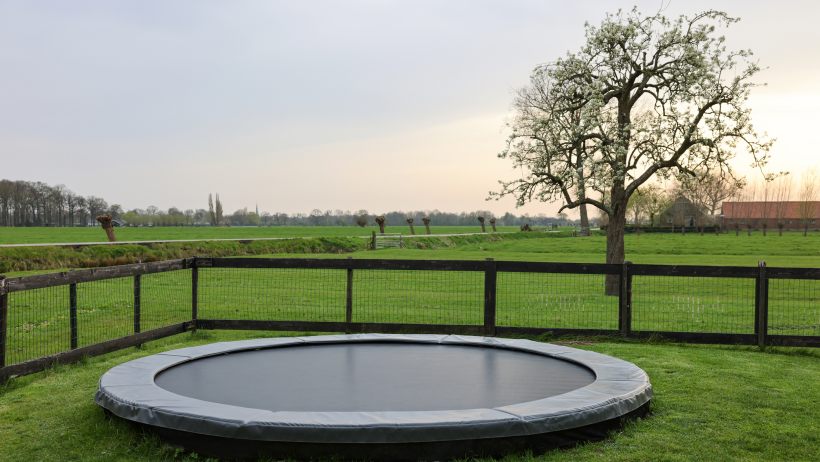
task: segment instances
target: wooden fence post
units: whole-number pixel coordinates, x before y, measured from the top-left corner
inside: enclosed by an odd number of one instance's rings
[[[626,261],[622,264],[622,268],[619,286],[619,331],[622,336],[630,336],[632,327],[632,284],[631,262]]]
[[[497,263],[491,258],[487,258],[486,263],[484,286],[484,330],[486,335],[492,336],[496,336],[496,302],[497,280]]]
[[[134,324],[134,333],[141,333],[141,275],[139,274],[134,275],[133,284]]]
[[[198,261],[197,257],[193,257],[192,276],[192,287],[191,285],[192,293],[191,310],[192,332],[196,332],[197,327],[198,311],[198,284],[199,280],[198,273]]]
[[[5,280],[6,279],[4,275],[0,275],[0,369],[6,366],[6,347],[8,324],[8,295],[6,291]],[[0,379],[0,383],[2,383],[2,379]]]
[[[70,347],[72,350],[78,348],[78,324],[77,311],[78,307],[77,288],[77,284],[72,282],[69,286],[69,304],[70,314],[69,318],[70,326]]]
[[[758,273],[756,278],[755,299],[755,331],[758,346],[762,348],[766,346],[768,333],[768,279],[765,261],[760,261],[758,267]]]
[[[346,291],[345,314],[345,321],[348,325],[352,322],[353,298],[353,270],[352,266],[347,268],[346,273]],[[348,263],[352,262],[352,257],[348,257]],[[347,330],[346,328],[346,333],[350,333],[349,326]]]

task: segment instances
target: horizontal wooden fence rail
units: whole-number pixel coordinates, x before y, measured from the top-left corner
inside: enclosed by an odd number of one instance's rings
[[[183,259],[122,265],[107,267],[77,270],[11,278],[5,279],[5,289],[6,293],[51,287],[116,278],[179,270],[192,267],[194,259]]]
[[[196,329],[231,329],[310,332],[366,332],[483,335],[606,335],[639,338],[659,337],[686,342],[820,347],[820,319],[814,319],[820,288],[820,268],[768,268],[762,262],[758,267],[569,263],[501,261],[257,258],[202,258],[201,257],[9,278],[0,275],[0,380],[41,370],[55,364],[66,363]],[[129,331],[120,337],[89,341],[88,329],[108,329],[106,321]],[[129,312],[126,323],[121,313],[106,319],[86,314],[98,304]],[[578,315],[577,321],[528,317],[546,312],[560,305],[567,317]],[[699,290],[716,292],[705,306],[680,294]],[[163,305],[182,306],[184,313],[166,321]],[[698,324],[710,316],[728,316],[717,328]],[[677,304],[689,311],[672,315],[663,319],[666,304]],[[617,294],[604,295],[604,280],[617,283]],[[41,328],[53,329],[28,341],[29,330]],[[96,284],[121,284],[101,287],[102,296],[85,286]],[[721,299],[723,285],[734,287],[728,299]],[[687,290],[688,282],[703,284]],[[731,306],[721,313],[713,307]],[[774,328],[772,316],[780,316]],[[597,299],[586,306],[588,297]],[[808,322],[803,310],[808,305]],[[308,319],[318,309],[317,318]]]

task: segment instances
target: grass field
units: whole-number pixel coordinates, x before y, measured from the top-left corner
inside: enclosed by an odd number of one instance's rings
[[[817,447],[817,433],[809,430],[818,417],[818,387],[805,387],[820,380],[820,353],[786,349],[766,353],[743,348],[595,341],[588,348],[633,360],[648,371],[658,392],[653,418],[631,425],[613,440],[568,451],[559,451],[531,460],[699,460],[719,454],[733,460],[810,460]],[[98,375],[115,363],[172,346],[254,336],[262,333],[209,332],[152,342],[144,351],[129,350],[44,374],[16,379],[0,391],[0,438],[10,450],[0,450],[0,460],[144,460],[187,459],[152,438],[106,420],[90,401]],[[200,318],[343,321],[344,317],[345,270],[227,269],[200,269]],[[483,276],[481,272],[385,271],[354,271],[354,322],[384,322],[481,324]],[[722,279],[636,276],[633,289],[633,325],[636,330],[748,333],[753,332],[754,282],[749,279]],[[564,327],[614,329],[617,325],[617,299],[603,295],[603,275],[575,275],[500,273],[498,281],[498,325],[527,327]],[[645,235],[627,236],[627,258],[637,263],[668,263],[752,266],[764,259],[772,266],[820,266],[820,235],[802,236],[796,233],[783,236]],[[299,248],[286,247],[292,253],[267,255],[335,258],[483,259],[549,261],[603,262],[604,237],[574,238],[557,235],[515,233],[498,237],[426,238],[414,241],[413,248],[366,251],[354,246],[346,253],[299,253]],[[60,287],[9,294],[9,364],[67,350],[69,343],[67,287]],[[78,284],[79,347],[131,334],[133,319],[133,283],[130,277]],[[770,334],[820,335],[820,281],[771,280]],[[190,274],[189,270],[142,276],[142,330],[190,319]],[[530,460],[525,455],[510,460]]]
[[[452,237],[432,236],[404,240],[406,249],[382,249],[374,252],[367,250],[368,240],[355,237],[303,237],[299,239],[268,240],[247,242],[226,241],[176,242],[145,245],[105,245],[78,247],[0,247],[0,272],[12,275],[27,271],[89,267],[199,256],[288,256],[376,258],[437,259],[484,259],[568,262],[605,262],[605,237],[599,234],[586,238],[574,238],[568,230],[556,232],[485,234]],[[755,266],[764,259],[769,266],[820,267],[820,233],[813,233],[805,237],[798,233],[787,233],[783,236],[755,234],[751,235],[646,234],[626,236],[626,258],[636,263]]]
[[[756,233],[751,236],[728,234],[649,234],[629,235],[625,236],[626,259],[634,263],[657,264],[720,265],[755,266],[762,260],[770,266],[805,267],[820,267],[820,233],[812,233],[805,237],[795,232],[781,236]],[[385,249],[374,252],[355,252],[354,256],[377,258],[462,259],[494,258],[498,260],[605,263],[606,238],[602,235],[596,235],[585,238],[575,238],[565,234],[547,235],[541,234],[541,238],[508,239],[486,242],[466,242],[450,247],[436,248],[431,252],[424,249]]]
[[[124,241],[218,239],[237,239],[299,237],[339,237],[370,236],[373,230],[378,232],[378,227],[338,226],[282,226],[260,227],[131,227],[115,228],[117,240]],[[106,236],[101,227],[0,227],[0,244],[51,243],[73,243],[106,241]],[[480,225],[474,226],[431,226],[431,233],[438,234],[471,233],[480,232]],[[411,234],[408,225],[393,226],[387,225],[386,233]],[[498,232],[518,231],[518,227],[510,226],[498,226]],[[415,226],[416,233],[424,234],[424,226]]]
[[[635,363],[649,373],[655,392],[651,416],[628,425],[605,441],[587,444],[574,449],[553,451],[541,456],[516,454],[503,459],[509,462],[544,461],[689,461],[710,460],[771,461],[775,460],[806,461],[816,460],[820,437],[816,430],[820,415],[820,387],[814,386],[820,379],[820,356],[816,350],[775,349],[765,352],[750,348],[625,342],[594,340],[570,343],[574,346],[616,356]],[[99,376],[109,368],[128,360],[170,349],[212,342],[261,336],[266,333],[201,331],[196,334],[184,334],[148,344],[141,349],[129,349],[31,376],[16,379],[0,389],[0,461],[191,461],[203,459],[181,453],[149,434],[142,433],[120,422],[108,419],[92,401]]]

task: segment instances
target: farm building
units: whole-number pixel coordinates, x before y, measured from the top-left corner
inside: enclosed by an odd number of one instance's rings
[[[693,228],[707,225],[711,225],[712,218],[706,212],[702,207],[694,203],[689,199],[683,195],[679,195],[672,204],[660,214],[659,227],[674,228],[678,228],[682,227],[689,228]]]
[[[723,202],[721,209],[721,222],[723,228],[732,228],[738,225],[744,228],[750,225],[754,228],[779,228],[778,223],[782,224],[783,229],[803,229],[807,223],[809,229],[816,229],[820,223],[820,201],[792,201],[766,202],[757,201],[753,202]]]

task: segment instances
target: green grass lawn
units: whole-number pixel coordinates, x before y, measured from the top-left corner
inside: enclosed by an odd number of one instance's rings
[[[649,373],[657,392],[653,417],[633,424],[607,441],[533,458],[521,454],[509,460],[707,460],[715,457],[732,460],[813,460],[818,446],[817,424],[819,409],[820,352],[778,348],[764,353],[752,348],[621,342],[595,339],[581,346],[636,362]],[[200,332],[149,343],[143,350],[131,349],[33,376],[15,379],[0,390],[0,460],[186,460],[190,458],[127,426],[107,420],[91,401],[98,377],[113,365],[144,354],[199,343],[264,335],[244,332]],[[240,269],[200,269],[200,318],[343,321],[344,317],[345,270]],[[354,271],[354,322],[481,324],[483,309],[483,275],[479,272],[387,271]],[[753,332],[753,280],[666,277],[634,277],[634,329],[742,333]],[[618,299],[603,295],[603,275],[500,273],[498,281],[498,325],[528,327],[616,328]],[[752,266],[764,259],[771,266],[820,267],[820,234],[804,237],[796,233],[783,236],[675,235],[648,234],[627,236],[627,257],[634,262]],[[422,240],[411,248],[329,254],[301,253],[299,248],[286,248],[294,253],[267,255],[321,258],[494,259],[503,260],[603,262],[604,237],[577,238],[518,233],[495,239],[478,237]],[[67,350],[69,343],[67,287],[58,287],[9,294],[9,364]],[[78,284],[79,346],[128,335],[133,327],[133,280],[123,278]],[[771,280],[770,334],[820,335],[820,281]],[[146,330],[190,319],[190,270],[142,276],[142,329]]]
[[[354,226],[282,226],[260,227],[131,227],[115,228],[117,240],[124,241],[176,240],[201,239],[236,239],[298,237],[335,237],[370,236],[373,231],[379,231],[375,226],[362,227]],[[100,227],[0,227],[0,244],[49,243],[73,243],[106,241],[106,235]],[[431,226],[431,233],[436,234],[473,233],[480,232],[480,225],[474,226]],[[410,234],[409,225],[393,226],[388,225],[385,232],[392,233]],[[510,226],[498,226],[498,231],[518,231],[518,227]],[[424,234],[424,226],[415,226],[416,233]]]
[[[655,393],[651,417],[631,423],[602,442],[590,443],[573,449],[553,451],[540,456],[513,453],[504,461],[685,461],[708,460],[767,461],[775,460],[806,461],[816,460],[820,439],[817,429],[820,413],[820,355],[817,350],[773,349],[763,352],[754,348],[616,341],[590,338],[580,342],[569,342],[573,346],[616,356],[635,363],[649,374]],[[194,461],[202,458],[178,452],[150,434],[143,433],[122,422],[104,417],[102,410],[92,402],[100,375],[115,365],[142,356],[170,349],[218,341],[242,339],[277,334],[257,332],[200,331],[195,334],[184,334],[146,344],[142,349],[129,349],[30,376],[15,379],[0,388],[0,461]]]

